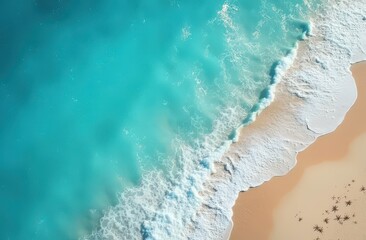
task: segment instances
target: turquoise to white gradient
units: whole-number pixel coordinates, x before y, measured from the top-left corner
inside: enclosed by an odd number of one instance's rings
[[[179,155],[177,144],[183,143],[194,149],[200,148],[200,141],[214,129],[229,109],[239,108],[244,112],[237,121],[228,123],[212,143],[214,149],[230,137],[230,133],[237,127],[263,95],[262,91],[270,84],[274,65],[290,51],[308,28],[309,8],[315,8],[314,1],[287,0],[199,1],[158,0],[118,1],[15,0],[0,4],[0,234],[0,239],[76,239],[99,228],[99,219],[106,207],[117,204],[117,194],[139,184],[146,173],[158,169],[170,174],[179,173],[179,161],[191,161]],[[135,238],[146,237],[143,232]]]

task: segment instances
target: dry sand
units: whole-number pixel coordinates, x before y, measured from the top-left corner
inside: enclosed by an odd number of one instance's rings
[[[338,127],[336,131],[319,138],[315,143],[298,155],[298,164],[290,173],[283,177],[277,177],[259,187],[240,194],[236,204],[233,209],[234,213],[233,219],[234,225],[230,240],[264,240],[273,239],[278,240],[322,239],[347,239],[351,240],[366,239],[366,191],[361,193],[361,187],[366,185],[366,61],[353,65],[352,71],[357,83],[358,93],[357,101],[348,113],[343,123]],[[312,229],[317,224],[322,229],[323,233]],[[337,214],[342,216],[340,221],[334,220]],[[334,212],[331,211],[332,206],[337,206],[338,211]],[[346,201],[351,201],[351,205],[346,207]],[[343,220],[346,215],[351,219]],[[328,224],[323,221],[328,218]]]

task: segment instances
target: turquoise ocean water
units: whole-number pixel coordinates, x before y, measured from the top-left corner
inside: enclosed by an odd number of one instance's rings
[[[140,0],[128,1],[15,0],[0,3],[0,239],[76,239],[97,229],[104,209],[117,203],[119,194],[132,187],[137,187],[150,170],[161,170],[170,180],[179,174],[182,161],[192,161],[180,155],[180,143],[199,151],[203,139],[214,131],[218,132],[210,143],[212,148],[219,147],[256,107],[261,98],[269,97],[266,91],[275,74],[274,67],[295,45],[309,29],[309,15],[318,1],[285,0],[243,1]]]

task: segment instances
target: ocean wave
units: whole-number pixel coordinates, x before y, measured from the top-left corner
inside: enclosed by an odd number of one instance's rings
[[[262,115],[261,121],[256,121],[253,125],[243,129],[237,143],[232,145],[229,150],[220,161],[215,164],[217,174],[212,174],[206,183],[208,188],[215,189],[202,201],[211,207],[202,207],[199,211],[196,227],[192,235],[192,239],[224,239],[228,234],[231,224],[229,219],[232,215],[231,209],[239,192],[258,186],[274,177],[286,174],[295,166],[297,153],[305,148],[315,141],[317,137],[332,131],[339,125],[356,98],[356,88],[349,69],[351,63],[355,61],[355,54],[357,59],[366,59],[366,45],[362,38],[362,31],[366,26],[361,9],[365,9],[366,2],[332,1],[326,1],[320,15],[313,16],[313,28],[309,33],[312,37],[299,45],[298,55],[290,69],[286,72],[282,80],[277,87],[277,96],[275,102]]]
[[[222,115],[221,120],[216,122],[213,133],[206,136],[195,148],[178,139],[175,143],[179,167],[178,176],[168,176],[157,170],[145,173],[140,187],[126,189],[119,197],[119,203],[106,211],[101,219],[99,228],[83,239],[223,239],[230,227],[232,213],[231,208],[239,191],[246,190],[250,187],[257,186],[275,176],[286,174],[295,164],[296,153],[314,141],[317,136],[328,132],[336,127],[354,100],[355,90],[350,81],[348,72],[342,72],[349,63],[350,49],[340,50],[340,46],[348,46],[352,43],[362,49],[356,37],[362,23],[356,20],[361,8],[353,6],[350,13],[336,7],[332,4],[325,8],[326,15],[322,18],[316,18],[316,24],[313,31],[310,23],[304,27],[303,38],[310,35],[315,35],[299,47],[295,46],[282,60],[274,64],[270,73],[272,83],[262,92],[259,102],[253,107],[248,115],[239,107],[228,108]],[[278,87],[280,92],[279,100],[283,106],[283,111],[268,113],[270,122],[258,128],[243,128],[256,119],[256,118],[274,99],[274,94]],[[222,142],[222,136],[227,128],[246,115],[246,117],[230,137],[217,148],[217,142]],[[224,5],[219,13],[226,24],[231,28],[235,27],[227,14],[229,5]],[[338,90],[342,88],[348,90],[350,95],[340,108],[338,103],[346,97]],[[345,61],[333,61],[334,57],[342,57]],[[345,25],[338,25],[336,19],[342,19]],[[319,77],[328,78],[319,84]],[[324,118],[327,120],[327,128],[323,127]],[[340,78],[335,79],[335,74],[340,74]],[[337,4],[344,5],[346,0]],[[349,24],[354,24],[352,28],[348,28]],[[333,109],[331,115],[327,109]],[[338,17],[331,21],[330,17]],[[295,59],[297,52],[301,54]],[[349,33],[343,39],[344,33]],[[342,31],[343,35],[336,34]]]
[[[221,202],[223,195],[217,200],[213,199],[219,192],[212,180],[212,176],[216,174],[227,177],[237,171],[236,167],[228,162],[224,164],[222,160],[238,139],[240,131],[246,126],[253,122],[256,118],[274,99],[276,87],[284,76],[296,57],[297,49],[297,43],[286,55],[283,59],[273,64],[269,73],[270,77],[270,83],[261,93],[258,101],[247,114],[239,105],[227,108],[216,122],[213,132],[204,137],[204,139],[193,147],[176,138],[175,144],[178,160],[167,161],[179,163],[178,171],[168,176],[161,171],[150,171],[144,174],[140,187],[126,189],[119,197],[119,203],[115,206],[109,208],[101,219],[99,228],[83,239],[189,239],[197,234],[197,226],[203,226],[209,230],[217,226],[205,224],[208,219],[201,219],[203,211],[209,215],[213,213],[225,227],[230,220],[230,208],[224,208]],[[228,11],[237,11],[236,7],[231,7],[226,2],[218,13],[231,38],[238,30],[229,15]],[[241,120],[242,124],[223,142],[222,140],[230,126],[234,126]],[[311,25],[308,23],[302,34],[302,39],[309,34]],[[210,239],[216,239],[219,235],[212,231],[215,237]],[[193,237],[193,239],[204,239],[201,237]],[[209,202],[215,200],[215,205]],[[235,42],[231,49],[235,49]],[[230,195],[235,196],[235,192]],[[270,176],[270,170],[267,175]]]

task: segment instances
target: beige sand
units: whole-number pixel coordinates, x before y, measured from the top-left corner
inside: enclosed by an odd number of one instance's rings
[[[366,156],[366,62],[354,64],[352,71],[356,79],[359,95],[355,104],[348,113],[344,121],[335,132],[319,138],[316,142],[298,155],[298,164],[290,173],[283,177],[277,177],[259,187],[240,194],[235,206],[233,219],[234,225],[230,239],[235,240],[243,239],[258,240],[277,239],[281,240],[294,239],[316,239],[319,235],[320,239],[333,239],[337,236],[341,239],[366,239],[362,234],[361,228],[366,229],[366,216],[362,216],[361,206],[366,207],[366,195],[359,191],[363,183],[366,188],[366,159],[362,160],[361,156]],[[342,215],[349,214],[351,219],[342,224],[333,220],[336,216],[328,209],[333,205],[337,205],[340,210],[336,212]],[[323,234],[313,231],[313,227],[316,223],[323,228]],[[351,200],[351,206],[345,207],[345,196]],[[328,215],[325,210],[330,211],[328,224],[322,222]],[[354,233],[352,237],[348,234]],[[336,199],[343,196],[343,199]],[[332,199],[333,195],[337,198]],[[351,216],[356,213],[355,217]],[[334,203],[338,200],[338,204]]]

